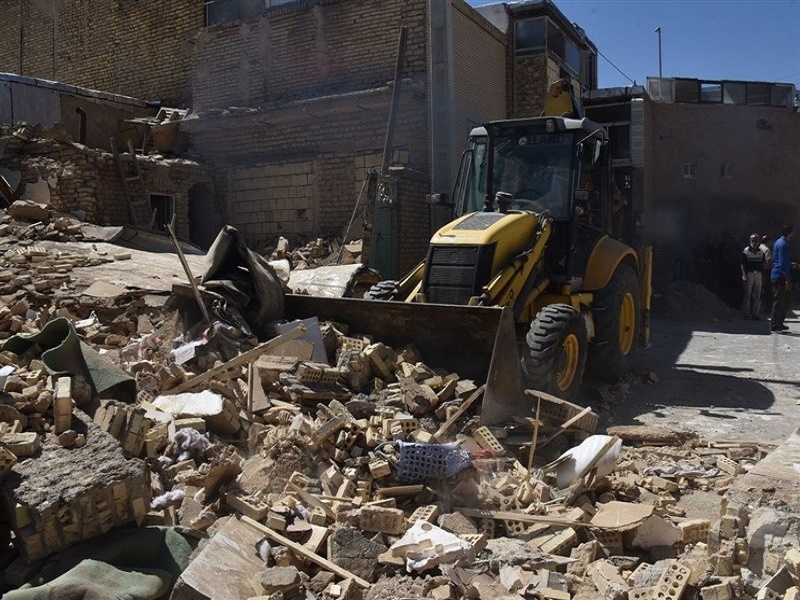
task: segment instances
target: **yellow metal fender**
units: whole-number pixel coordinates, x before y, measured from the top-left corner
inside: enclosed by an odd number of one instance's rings
[[[604,235],[598,242],[593,250],[587,263],[586,274],[583,281],[582,290],[587,291],[594,291],[602,289],[607,285],[618,266],[625,260],[632,260],[637,270],[637,278],[639,269],[639,259],[634,249],[624,243]]]

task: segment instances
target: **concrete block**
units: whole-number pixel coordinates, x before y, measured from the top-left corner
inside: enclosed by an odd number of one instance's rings
[[[707,540],[711,525],[710,521],[707,519],[691,519],[679,523],[678,527],[681,532],[681,541],[684,543],[689,543],[704,542]]]
[[[473,432],[473,437],[481,447],[486,450],[489,450],[495,454],[495,456],[503,456],[506,454],[506,450],[502,444],[497,439],[486,426],[482,426]]]
[[[374,458],[369,461],[369,471],[375,479],[379,479],[388,475],[392,474],[392,469],[389,465],[389,462],[381,458]]]
[[[434,522],[440,513],[437,505],[427,505],[425,506],[421,506],[416,508],[408,520],[412,524],[417,521],[421,521]]]
[[[718,584],[704,586],[700,591],[700,596],[702,600],[732,600],[734,597],[734,592],[729,582],[723,582]]]
[[[269,505],[262,501],[252,496],[247,494],[241,490],[235,490],[225,493],[225,500],[227,505],[240,513],[253,519],[259,521],[265,517],[269,511]]]
[[[654,587],[654,597],[659,599],[663,598],[673,600],[680,600],[688,585],[688,579],[691,571],[686,567],[676,562],[672,562],[662,575],[658,582]]]
[[[54,424],[54,433],[59,434],[71,429],[72,415],[72,398],[71,391],[72,379],[69,377],[59,377],[56,381],[56,388],[53,402]]]
[[[796,578],[800,579],[800,550],[793,548],[786,552],[784,558],[787,568],[792,575]]]
[[[403,511],[399,509],[372,506],[368,506],[361,509],[359,517],[359,523],[362,530],[367,531],[386,533],[392,535],[401,535],[407,528],[406,520]]]
[[[717,467],[729,474],[734,476],[745,473],[745,469],[736,462],[725,456],[718,456],[716,463]]]
[[[589,576],[597,589],[601,596],[607,600],[624,600],[627,596],[629,588],[628,584],[622,577],[618,568],[603,559],[590,565],[589,572]]]

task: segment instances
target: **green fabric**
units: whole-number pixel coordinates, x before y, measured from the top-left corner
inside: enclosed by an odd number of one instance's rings
[[[79,339],[71,322],[63,316],[50,321],[39,332],[28,335],[16,335],[8,339],[2,346],[2,351],[10,351],[16,354],[22,354],[36,344],[42,349],[41,359],[50,374],[55,376],[68,375],[83,375],[92,387],[95,396],[109,391],[118,400],[130,402],[136,400],[136,387],[135,380],[109,360]]]
[[[170,585],[170,574],[164,571],[154,570],[148,572],[117,568],[105,562],[88,559],[79,563],[76,567],[45,585],[12,591],[3,596],[3,600],[156,600],[164,595]]]
[[[72,598],[88,600],[98,598],[135,600],[167,597],[178,577],[188,565],[197,540],[186,538],[173,528],[143,527],[144,528],[117,529],[57,553],[48,558],[36,575],[18,590],[5,594],[1,600],[30,600]],[[81,581],[89,566],[93,572],[92,579]],[[125,588],[116,588],[114,581],[125,581]],[[117,595],[121,590],[131,594],[135,590],[138,595]],[[84,589],[85,596],[74,595]],[[79,578],[72,577],[77,571]]]

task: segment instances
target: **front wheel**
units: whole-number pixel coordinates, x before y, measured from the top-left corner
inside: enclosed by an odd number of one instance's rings
[[[576,396],[582,381],[586,363],[587,349],[587,333],[585,324],[580,312],[568,304],[552,304],[541,309],[532,323],[526,337],[527,351],[522,361],[523,370],[533,387],[571,401]]]
[[[595,329],[595,335],[589,347],[589,363],[592,376],[599,380],[614,381],[626,373],[630,367],[629,361],[636,347],[638,333],[639,305],[638,283],[635,270],[629,264],[622,264],[616,270],[606,287],[596,293],[592,307]]]

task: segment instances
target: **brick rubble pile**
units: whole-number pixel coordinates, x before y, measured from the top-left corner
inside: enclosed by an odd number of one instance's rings
[[[692,518],[681,504],[682,497],[701,492],[723,494],[767,453],[765,445],[754,442],[713,443],[693,435],[621,427],[598,437],[596,414],[556,399],[542,398],[540,424],[530,419],[510,429],[482,427],[477,412],[485,382],[467,380],[428,364],[413,346],[394,348],[336,323],[320,323],[326,361],[261,353],[246,344],[250,360],[231,359],[212,344],[200,345],[191,357],[177,360],[174,349],[187,341],[178,313],[146,307],[136,290],[103,300],[80,295],[69,277],[72,268],[115,259],[38,250],[30,227],[5,217],[0,223],[6,237],[0,243],[0,339],[39,330],[51,318],[67,317],[81,340],[109,358],[136,381],[136,403],[91,396],[82,377],[49,375],[36,346],[21,355],[0,351],[0,487],[7,510],[0,520],[0,538],[21,553],[4,558],[7,572],[125,523],[188,527],[207,536],[196,552],[213,558],[216,541],[241,528],[257,539],[239,572],[230,572],[258,599],[497,598],[670,599],[798,598],[800,554],[792,545],[792,529],[765,542],[755,536],[747,510],[724,505],[719,518]],[[214,595],[185,573],[172,594],[175,599]],[[573,473],[561,454],[591,448],[586,468]],[[73,224],[36,230],[42,235],[75,233]],[[528,466],[533,428],[537,445],[534,463]],[[73,477],[82,483],[61,489]]]

